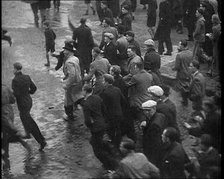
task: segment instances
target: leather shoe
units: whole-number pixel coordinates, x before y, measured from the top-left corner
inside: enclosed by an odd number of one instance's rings
[[[41,145],[39,149],[39,151],[43,151],[43,150],[47,144],[45,140]]]

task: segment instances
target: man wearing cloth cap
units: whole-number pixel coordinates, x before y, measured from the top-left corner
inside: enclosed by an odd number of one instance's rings
[[[127,40],[130,46],[131,45],[132,45],[136,47],[136,53],[140,58],[141,56],[141,52],[139,43],[134,39],[135,34],[134,33],[133,31],[127,31],[125,34]]]
[[[142,108],[144,116],[144,120],[141,122],[140,126],[143,130],[143,153],[147,156],[148,160],[158,167],[160,166],[160,158],[162,150],[162,142],[161,135],[163,131],[167,126],[167,123],[164,115],[156,111],[157,106],[157,102],[152,100],[145,101],[147,102],[142,103]]]
[[[64,72],[66,79],[65,77],[63,87],[65,90],[65,100],[64,104],[65,112],[67,116],[64,117],[65,120],[74,120],[73,109],[73,107],[77,101],[83,97],[82,92],[82,87],[81,72],[79,64],[79,59],[76,57],[74,55],[73,45],[70,43],[66,43],[64,47],[62,48],[64,49],[65,63],[63,68],[63,72]]]
[[[112,42],[114,38],[114,35],[111,33],[105,33],[104,36],[104,40],[105,44],[102,49],[104,56],[109,61],[111,65],[119,65],[119,60],[117,58],[117,50],[116,45]]]
[[[165,118],[166,118],[167,124],[169,127],[173,127],[177,129],[179,131],[176,119],[176,109],[175,105],[173,106],[165,103],[166,99],[164,95],[164,93],[163,89],[159,86],[157,86],[155,85],[148,88],[148,92],[151,94],[151,98],[157,102],[157,112],[164,114]]]

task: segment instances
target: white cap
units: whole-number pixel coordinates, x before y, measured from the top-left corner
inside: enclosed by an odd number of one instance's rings
[[[164,93],[163,89],[161,87],[154,85],[155,86],[151,86],[148,88],[148,92],[149,92],[158,97],[161,97]]]
[[[151,39],[149,39],[145,41],[144,44],[150,46],[155,46],[155,44],[153,40]]]
[[[153,107],[157,105],[157,102],[153,100],[149,100],[143,103],[142,104],[142,108],[145,109]]]

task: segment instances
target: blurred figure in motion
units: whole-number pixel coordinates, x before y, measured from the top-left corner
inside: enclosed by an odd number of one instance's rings
[[[38,14],[38,10],[39,6],[38,0],[34,0],[30,2],[30,4],[32,11],[34,15],[34,20],[36,28],[37,27],[39,26],[38,20],[39,20]]]
[[[1,95],[2,103],[2,122],[1,120],[2,128],[1,134],[2,148],[2,159],[3,169],[10,168],[9,157],[9,143],[12,142],[19,142],[29,151],[30,151],[30,147],[29,146],[22,138],[22,136],[14,125],[13,123],[14,121],[14,114],[12,106],[15,102],[15,98],[11,90],[4,84],[2,84],[2,97]]]
[[[95,15],[95,11],[96,12],[91,2],[91,0],[85,0],[85,4],[87,5],[87,9],[85,14],[83,15],[88,15],[89,13],[89,8],[91,8],[93,12],[93,15]]]
[[[17,62],[13,64],[14,68],[13,72],[15,76],[12,81],[12,87],[14,94],[16,98],[18,108],[20,113],[20,117],[26,133],[26,138],[31,138],[30,134],[34,135],[33,136],[40,145],[39,151],[42,151],[46,145],[47,144],[36,123],[32,117],[30,113],[32,106],[32,99],[30,95],[35,93],[37,89],[36,85],[34,83],[31,79],[29,75],[26,75],[22,73],[22,65],[18,62]]]
[[[12,41],[10,36],[8,35],[6,35],[8,31],[2,28],[2,40],[4,40],[8,42],[10,46],[12,45]]]
[[[49,54],[47,53],[51,52],[51,55],[54,51],[55,53],[55,43],[56,35],[52,29],[51,30],[50,25],[48,21],[45,21],[43,25],[44,25],[45,43],[46,53],[47,63],[44,65],[48,67],[50,66]]]

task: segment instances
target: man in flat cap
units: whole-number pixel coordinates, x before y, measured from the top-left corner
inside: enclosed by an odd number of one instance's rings
[[[104,33],[104,41],[105,43],[101,50],[103,51],[104,57],[105,58],[109,60],[107,61],[109,61],[111,65],[119,65],[119,60],[117,58],[117,50],[116,46],[113,42],[114,36],[112,33]]]
[[[12,81],[12,87],[14,95],[16,99],[18,108],[20,113],[20,117],[26,133],[26,138],[31,138],[30,134],[34,135],[33,136],[40,145],[40,146],[39,150],[42,151],[46,145],[47,144],[44,137],[41,133],[36,123],[32,117],[30,113],[32,106],[32,99],[30,95],[35,93],[37,89],[36,85],[34,83],[31,79],[29,75],[26,75],[22,73],[22,64],[18,62],[17,62],[13,64],[14,68],[14,72],[13,70],[15,76]]]
[[[72,38],[74,41],[74,47],[76,48],[80,55],[80,65],[82,74],[84,74],[84,70],[89,71],[89,66],[92,60],[91,52],[93,47],[94,47],[94,42],[91,30],[86,24],[86,20],[85,18],[81,18],[80,21],[81,25],[78,27],[74,29]]]
[[[148,88],[148,92],[151,94],[151,98],[157,102],[157,109],[156,111],[160,113],[164,114],[167,124],[168,127],[173,127],[177,129],[179,131],[176,119],[176,109],[175,105],[170,105],[170,103],[166,103],[167,97],[165,97],[163,89],[159,86],[157,86],[155,85]],[[164,88],[166,88],[165,86]]]
[[[161,66],[161,58],[157,51],[155,49],[155,44],[153,40],[151,39],[149,39],[144,42],[145,47],[146,45],[147,51],[144,57],[144,66],[145,70],[149,71],[153,73],[155,73],[161,82],[161,74],[159,70]]]
[[[160,158],[162,150],[162,144],[161,135],[163,131],[167,126],[167,123],[164,115],[156,111],[157,106],[157,102],[152,100],[148,100],[141,105],[143,111],[144,117],[140,125],[140,126],[143,130],[143,153],[147,156],[148,160],[154,164],[154,165],[159,166],[160,162]]]
[[[127,31],[125,34],[127,40],[129,44],[130,45],[134,45],[136,48],[136,53],[140,58],[141,56],[141,52],[139,43],[136,41],[134,37],[135,37],[135,35],[133,31]]]

